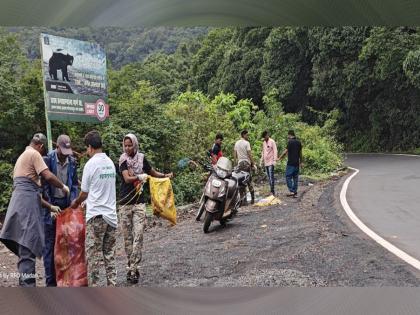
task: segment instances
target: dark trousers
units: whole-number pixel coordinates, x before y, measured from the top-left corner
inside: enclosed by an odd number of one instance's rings
[[[298,179],[299,171],[299,167],[291,166],[292,165],[287,165],[286,170],[286,180],[287,186],[290,192],[293,193],[297,193],[298,185]]]
[[[46,286],[57,286],[56,281],[54,257],[54,251],[56,231],[56,224],[55,220],[50,224],[44,224],[45,238],[45,245],[43,249],[43,258],[45,274],[45,278]]]
[[[270,190],[273,195],[274,195],[275,191],[274,190],[275,181],[274,174],[274,165],[270,165],[265,167],[269,181],[270,186]]]
[[[238,163],[238,170],[240,171],[244,171],[249,173],[250,177],[248,184],[248,186],[247,184],[250,194],[251,194],[252,202],[254,202],[254,188],[252,182],[252,171],[251,164],[246,161],[242,161]],[[243,200],[245,205],[247,203],[246,196],[246,188],[241,186],[240,193],[241,200]]]
[[[43,249],[43,256],[45,275],[46,286],[57,286],[56,280],[55,267],[54,256],[54,252],[56,233],[56,221],[47,216],[44,220],[45,222],[44,226],[45,236],[45,245]],[[62,199],[56,199],[53,204],[58,206],[62,209],[68,208],[68,202],[66,197]],[[50,213],[45,215],[50,216]]]
[[[18,247],[18,261],[17,265],[19,274],[19,286],[24,287],[35,287],[36,285],[35,267],[36,259],[35,255],[26,247],[19,244]]]

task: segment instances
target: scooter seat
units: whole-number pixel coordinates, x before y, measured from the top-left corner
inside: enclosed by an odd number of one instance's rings
[[[244,185],[248,182],[249,178],[249,173],[243,171],[239,171],[237,172],[233,172],[231,177],[237,181],[239,185]]]

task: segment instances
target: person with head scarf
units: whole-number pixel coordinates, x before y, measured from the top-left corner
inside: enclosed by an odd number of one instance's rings
[[[166,177],[170,178],[174,175],[172,173],[164,174],[156,171],[150,164],[143,153],[139,153],[139,147],[137,137],[133,134],[127,134],[123,140],[123,153],[119,160],[119,168],[122,178],[120,193],[120,202],[119,213],[124,239],[125,250],[128,262],[127,269],[127,282],[134,284],[139,282],[139,265],[142,258],[143,236],[146,211],[146,207],[144,195],[140,187],[144,184],[148,177],[148,175],[160,178]]]

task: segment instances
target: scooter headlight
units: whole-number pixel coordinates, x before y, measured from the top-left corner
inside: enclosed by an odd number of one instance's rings
[[[217,176],[223,179],[227,177],[228,174],[227,171],[221,169],[217,169],[216,172]]]

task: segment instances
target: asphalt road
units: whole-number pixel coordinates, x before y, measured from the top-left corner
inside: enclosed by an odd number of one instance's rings
[[[358,216],[361,221],[380,236],[418,260],[420,260],[420,157],[396,155],[368,154],[348,154],[344,164],[361,170],[351,181],[347,193],[347,200],[354,213]]]

